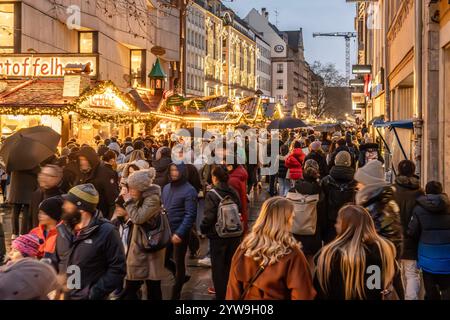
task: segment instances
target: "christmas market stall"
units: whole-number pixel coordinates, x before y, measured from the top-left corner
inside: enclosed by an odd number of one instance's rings
[[[3,136],[8,136],[20,129],[40,125],[49,126],[62,135],[63,145],[70,137],[75,137],[81,143],[93,144],[95,136],[99,136],[103,139],[112,136],[123,138],[127,136],[135,136],[144,131],[145,125],[151,118],[150,114],[138,109],[135,102],[128,93],[123,92],[111,82],[102,82],[85,79],[82,74],[75,76],[66,76],[62,79],[44,79],[38,78],[27,80],[6,80],[0,81],[0,129]]]

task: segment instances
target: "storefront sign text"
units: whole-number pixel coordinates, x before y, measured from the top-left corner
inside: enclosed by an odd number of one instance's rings
[[[65,73],[64,67],[69,64],[85,64],[90,63],[92,70],[90,76],[97,76],[97,56],[58,56],[36,55],[32,56],[28,55],[22,55],[12,56],[0,55],[0,75],[10,77],[63,77]]]

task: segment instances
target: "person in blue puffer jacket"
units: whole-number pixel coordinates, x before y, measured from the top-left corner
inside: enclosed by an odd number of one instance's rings
[[[187,181],[187,169],[184,163],[172,164],[169,167],[169,179],[170,183],[164,186],[162,194],[162,203],[167,212],[170,225],[173,234],[172,238],[172,242],[167,249],[166,254],[166,267],[175,275],[175,283],[172,292],[172,300],[179,300],[182,288],[188,277],[186,277],[185,258],[188,246],[191,230],[196,220],[197,210],[197,192],[193,186]]]
[[[431,181],[426,186],[426,195],[422,196],[417,199],[417,204],[413,211],[412,217],[408,227],[408,234],[418,242],[418,267],[422,269],[423,277],[427,300],[450,300],[450,201],[447,195],[443,193],[443,188],[441,183],[436,181]]]

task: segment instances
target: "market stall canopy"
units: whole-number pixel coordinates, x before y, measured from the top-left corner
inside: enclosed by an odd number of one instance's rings
[[[369,124],[367,125],[375,125],[380,123],[384,123],[384,115],[380,115],[380,116],[375,117],[367,123]]]
[[[0,150],[0,156],[8,172],[24,170],[30,170],[40,165],[43,161],[48,159],[56,153],[61,136],[51,128],[44,126],[37,126],[19,130],[5,140]]]
[[[306,123],[299,119],[290,117],[283,117],[285,118],[275,120],[271,122],[267,128],[267,129],[271,130],[278,129],[282,130],[283,129],[287,129],[304,128],[309,126]]]
[[[406,129],[410,129],[410,130],[414,129],[414,122],[411,120],[402,120],[398,121],[384,122],[379,121],[374,124],[375,127],[387,128],[394,129],[392,128]]]
[[[166,104],[169,107],[178,106],[182,106],[185,100],[181,95],[173,95],[167,99]]]

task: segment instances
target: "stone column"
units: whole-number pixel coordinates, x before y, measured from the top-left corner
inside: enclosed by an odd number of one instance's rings
[[[423,1],[423,52],[423,77],[422,82],[423,94],[422,105],[424,125],[423,126],[423,147],[422,152],[423,184],[431,180],[439,180],[440,176],[439,171],[439,156],[440,152],[439,139],[439,67],[439,24],[432,20],[432,18],[438,8],[438,4],[429,3],[428,1]]]

